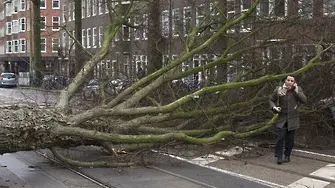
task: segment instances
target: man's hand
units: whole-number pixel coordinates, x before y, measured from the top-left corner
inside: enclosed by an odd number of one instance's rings
[[[278,89],[278,95],[281,97],[286,95],[287,91],[286,89]]]
[[[298,92],[298,86],[296,82],[294,85],[293,85],[295,89],[294,90],[297,94]]]
[[[281,111],[281,107],[277,107],[275,106],[271,109],[274,109],[272,110],[278,113]]]

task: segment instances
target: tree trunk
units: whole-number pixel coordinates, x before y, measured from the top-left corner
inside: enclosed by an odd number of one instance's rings
[[[34,22],[33,33],[34,39],[29,41],[34,41],[34,65],[35,78],[36,84],[40,85],[42,82],[44,74],[44,72],[43,74],[44,68],[41,55],[41,29],[40,22],[41,24],[40,17],[40,0],[33,0],[33,6]]]
[[[148,32],[148,74],[150,74],[154,72],[162,67],[162,48],[161,50],[162,39],[160,21],[160,0],[159,0],[154,1],[149,3]]]
[[[75,0],[75,36],[74,36],[78,42],[75,43],[75,74],[78,74],[80,70],[84,65],[85,59],[85,54],[81,48],[82,42],[82,20],[81,16],[82,12],[81,6],[82,8],[82,0]],[[74,77],[75,75],[71,76]]]

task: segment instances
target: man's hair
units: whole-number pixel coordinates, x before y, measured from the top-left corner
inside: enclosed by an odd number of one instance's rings
[[[298,79],[297,76],[290,74],[288,75],[287,76],[285,79],[289,76],[294,78],[294,79],[296,83]]]

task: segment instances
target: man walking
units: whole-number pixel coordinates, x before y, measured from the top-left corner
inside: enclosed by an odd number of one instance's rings
[[[284,84],[282,86],[278,86],[270,96],[269,104],[272,111],[278,114],[278,119],[276,123],[276,126],[278,130],[278,136],[276,140],[275,155],[277,158],[277,164],[281,164],[283,163],[290,162],[290,157],[294,144],[294,138],[295,130],[300,127],[299,118],[298,103],[306,103],[307,99],[302,90],[297,84],[296,80],[294,76],[289,75],[285,80]],[[283,154],[283,149],[284,143],[285,141],[285,159],[282,158]]]

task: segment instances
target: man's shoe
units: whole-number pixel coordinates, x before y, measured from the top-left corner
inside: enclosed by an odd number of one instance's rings
[[[277,160],[277,164],[279,164],[279,165],[283,163],[283,161],[281,157],[278,157]]]
[[[282,162],[285,163],[291,162],[290,161],[290,157],[289,156],[285,156],[285,157]]]

